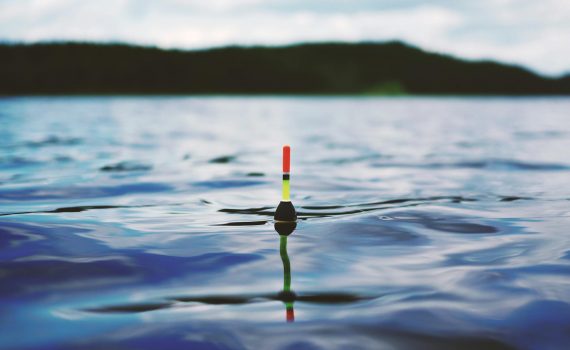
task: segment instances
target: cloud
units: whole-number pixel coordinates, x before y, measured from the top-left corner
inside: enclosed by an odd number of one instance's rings
[[[442,0],[428,3],[412,0],[386,1],[354,0],[327,1],[271,0],[167,0],[161,1],[139,0],[99,0],[95,2],[72,0],[0,0],[0,39],[20,41],[67,40],[98,41],[118,41],[172,48],[198,48],[238,44],[285,44],[303,41],[340,41],[403,40],[426,49],[474,59],[495,59],[524,65],[547,74],[559,74],[570,70],[570,45],[565,44],[570,35],[570,4],[565,0],[543,0],[539,2],[526,0],[483,0],[475,2],[465,2]]]

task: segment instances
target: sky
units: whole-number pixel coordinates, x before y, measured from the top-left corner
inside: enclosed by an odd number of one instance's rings
[[[69,41],[122,42],[166,48],[203,48],[230,45],[277,45],[301,42],[332,41],[344,41],[348,42],[400,40],[430,51],[450,54],[469,59],[490,59],[521,65],[545,75],[556,76],[570,72],[570,0],[441,0],[429,1],[403,0],[160,0],[0,0],[0,40],[13,42]]]

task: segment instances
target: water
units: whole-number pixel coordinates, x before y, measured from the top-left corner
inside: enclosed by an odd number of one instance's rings
[[[343,349],[349,348],[448,349],[563,349],[570,343],[570,119],[570,98],[478,98],[120,97],[1,98],[0,108],[0,349],[154,349],[158,348]],[[292,144],[292,198],[301,218],[294,233],[282,239],[273,229],[272,214],[280,198],[280,150],[284,143]]]

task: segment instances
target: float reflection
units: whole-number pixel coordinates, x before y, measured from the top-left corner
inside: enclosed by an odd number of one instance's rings
[[[286,318],[287,322],[294,322],[295,318],[294,313],[294,302],[296,297],[295,293],[291,289],[291,266],[289,257],[287,251],[288,236],[293,233],[296,227],[296,222],[276,222],[274,227],[280,238],[280,254],[283,265],[283,288],[279,295],[279,299],[284,302],[286,309]]]

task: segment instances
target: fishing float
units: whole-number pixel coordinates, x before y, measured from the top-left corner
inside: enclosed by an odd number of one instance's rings
[[[280,237],[280,254],[283,265],[283,288],[279,295],[279,299],[285,304],[286,310],[286,318],[287,322],[294,322],[295,318],[294,313],[294,303],[296,296],[291,287],[291,267],[289,257],[287,253],[287,243],[288,237],[296,228],[296,224],[297,216],[296,211],[290,199],[290,160],[291,150],[288,144],[283,147],[282,172],[282,198],[275,212],[274,219],[274,227]]]
[[[296,222],[297,216],[295,209],[290,199],[290,179],[291,149],[289,145],[283,146],[282,171],[283,171],[282,178],[282,199],[279,204],[274,215],[274,219],[276,223],[283,222],[289,223]]]

